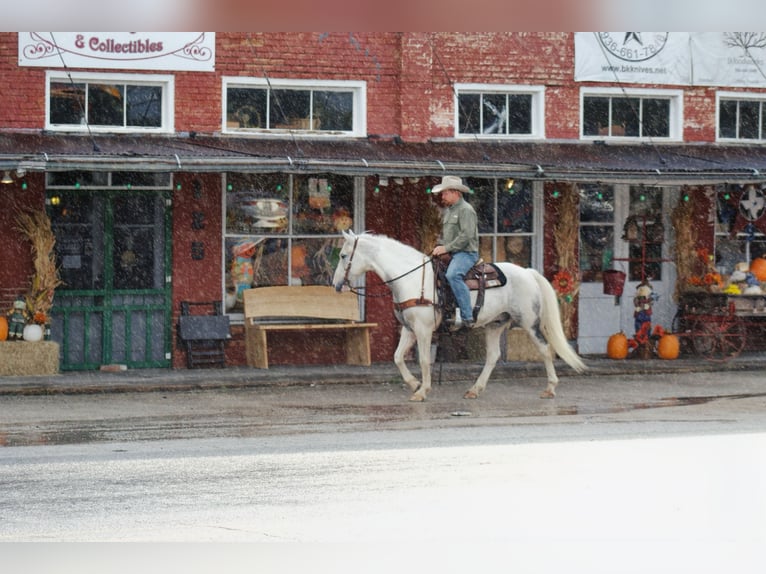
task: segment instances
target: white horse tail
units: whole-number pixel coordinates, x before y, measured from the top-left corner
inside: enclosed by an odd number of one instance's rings
[[[541,330],[556,354],[578,373],[585,371],[587,367],[570,345],[563,330],[558,300],[555,291],[547,279],[534,269],[530,269],[539,286],[542,297],[541,322]]]

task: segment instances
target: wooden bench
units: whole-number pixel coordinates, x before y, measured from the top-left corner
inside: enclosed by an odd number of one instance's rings
[[[345,331],[345,355],[347,364],[369,366],[371,362],[369,332],[371,328],[377,327],[376,323],[359,322],[359,304],[357,295],[350,292],[338,293],[330,286],[277,286],[253,288],[244,291],[244,300],[247,364],[252,367],[267,369],[269,365],[267,341],[268,333],[274,331],[305,331],[340,330]]]

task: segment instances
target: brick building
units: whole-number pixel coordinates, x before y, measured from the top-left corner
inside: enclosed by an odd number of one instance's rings
[[[569,287],[559,286],[567,333],[583,354],[603,353],[608,335],[619,330],[633,333],[633,294],[640,281],[649,280],[655,292],[654,321],[670,329],[681,291],[707,264],[728,275],[735,264],[762,254],[762,188],[766,180],[766,79],[759,71],[760,48],[733,34],[629,33],[622,35],[551,33],[0,33],[0,65],[6,85],[0,107],[0,167],[4,208],[0,213],[0,304],[9,309],[15,296],[28,290],[33,267],[28,244],[14,227],[18,207],[47,211],[56,237],[56,254],[64,285],[56,289],[51,337],[61,344],[61,368],[81,370],[118,362],[132,367],[183,367],[185,359],[174,333],[182,301],[222,300],[233,324],[227,363],[244,364],[241,290],[254,285],[327,284],[342,228],[382,233],[427,251],[438,232],[438,208],[427,190],[446,174],[462,176],[474,192],[469,199],[479,212],[482,257],[537,267],[549,278],[570,277]],[[385,286],[368,276],[364,307],[364,319],[380,324],[372,335],[373,361],[390,361],[399,334]],[[286,334],[271,352],[273,364],[339,361],[336,340]],[[614,269],[627,273],[623,298],[604,293],[604,272]],[[742,73],[722,74],[727,60]]]

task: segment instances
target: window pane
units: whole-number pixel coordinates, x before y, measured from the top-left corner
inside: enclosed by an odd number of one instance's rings
[[[50,87],[50,124],[74,124],[78,125],[84,122],[85,98],[85,83],[74,84],[67,82],[51,82]]]
[[[129,85],[126,87],[127,99],[127,126],[161,127],[162,123],[162,88],[158,86],[145,86]]]
[[[669,137],[670,133],[669,125],[670,109],[670,101],[665,99],[645,99],[641,101],[643,106],[642,115],[642,119],[643,125],[642,136],[647,137]]]
[[[336,131],[353,131],[353,92],[325,91],[314,91],[313,96],[314,104],[312,129]]]
[[[609,135],[609,99],[605,97],[585,97],[583,101],[583,135]]]
[[[327,174],[319,177],[298,176],[294,178],[294,221],[293,228],[295,234],[337,234],[341,231],[352,227],[354,215],[354,181],[352,177]]]
[[[237,234],[283,234],[288,232],[289,198],[288,177],[284,174],[228,174],[227,181],[230,189],[226,194],[226,232]]]
[[[721,100],[719,106],[719,138],[736,138],[737,112],[737,102],[730,100]]]
[[[508,95],[509,107],[508,132],[518,134],[530,134],[532,131],[531,119],[532,109],[532,97],[528,94],[523,94],[519,95]]]
[[[111,84],[88,84],[88,121],[91,125],[108,126],[124,126],[124,86]]]
[[[310,92],[303,90],[290,90],[279,89],[270,91],[269,107],[270,111],[270,128],[285,129],[309,129],[310,101]]]
[[[495,203],[495,187],[494,180],[474,178],[469,178],[464,182],[470,189],[474,190],[474,194],[466,197],[474,208],[477,214],[479,233],[495,233],[495,227],[496,212]]]
[[[226,307],[228,312],[243,312],[243,291],[252,287],[257,286],[287,285],[288,272],[288,242],[286,238],[271,238],[260,236],[235,237],[226,237],[225,244],[226,288]]]
[[[481,96],[478,94],[460,94],[458,98],[458,111],[459,133],[464,134],[477,134],[480,132]]]
[[[760,117],[761,119],[760,123],[761,129],[761,134],[760,139],[766,139],[766,106],[764,106],[764,102],[760,102],[760,107],[761,113]]]
[[[594,226],[588,225],[580,226],[579,249],[579,255],[580,269],[583,282],[601,282],[603,278],[603,271],[610,268],[612,263],[614,239],[614,226]]]
[[[494,133],[503,134],[507,133],[508,114],[507,101],[507,96],[504,94],[483,94],[482,134],[490,134]]]
[[[613,189],[609,186],[603,186],[595,185],[582,185],[579,190],[580,198],[580,222],[614,222],[614,194]]]
[[[340,250],[344,239],[338,236],[337,238],[304,239],[293,239],[290,250],[291,258],[291,275],[290,281],[292,285],[329,285],[332,280],[335,268],[338,262]]]
[[[639,124],[639,112],[640,100],[637,98],[612,98],[612,123],[610,136],[622,136],[637,137],[640,135]]]
[[[227,88],[227,126],[237,128],[266,128],[267,91],[263,89],[241,88]]]
[[[749,101],[739,101],[739,138],[744,139],[758,139],[759,135],[759,111],[760,106],[759,102]]]
[[[498,233],[533,233],[533,200],[532,183],[528,181],[515,181],[509,190],[506,186],[500,190],[498,198]]]

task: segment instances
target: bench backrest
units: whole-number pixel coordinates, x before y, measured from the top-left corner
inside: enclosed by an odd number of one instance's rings
[[[245,318],[247,322],[290,319],[302,319],[348,321],[359,321],[359,304],[357,295],[350,292],[336,292],[334,288],[329,286],[275,286],[248,289],[244,291],[244,302]]]

